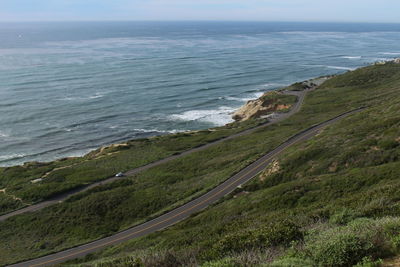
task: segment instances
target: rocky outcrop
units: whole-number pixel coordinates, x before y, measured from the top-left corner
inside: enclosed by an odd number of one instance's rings
[[[306,90],[307,89],[311,89],[319,86],[324,82],[329,79],[333,77],[334,76],[322,76],[324,77],[320,77],[308,80],[302,82],[298,82],[291,85],[287,88],[287,90],[298,91]]]
[[[250,119],[257,118],[261,118],[270,115],[275,112],[280,111],[287,110],[291,108],[292,104],[287,104],[279,102],[279,96],[284,94],[276,91],[272,91],[266,93],[257,99],[248,101],[248,102],[233,114],[232,118],[236,121],[244,121]]]
[[[389,63],[400,64],[400,58],[395,58],[397,59],[386,60],[375,62],[375,65],[384,65]]]

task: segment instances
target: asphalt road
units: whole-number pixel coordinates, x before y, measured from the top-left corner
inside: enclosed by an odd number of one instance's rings
[[[170,156],[146,165],[125,172],[125,176],[130,176],[173,160],[208,148],[212,146],[228,140],[254,132],[256,130],[279,122],[298,112],[302,106],[306,93],[310,90],[306,90],[302,91],[284,91],[285,94],[298,96],[298,100],[289,112],[285,113],[281,113],[266,123],[261,125],[241,132],[206,144],[189,150],[176,155]],[[13,216],[28,212],[33,212],[58,203],[65,200],[71,196],[91,189],[95,187],[113,182],[125,178],[111,177],[84,187],[80,187],[62,194],[53,197],[48,200],[35,204],[26,207],[0,216],[0,222],[5,220]]]
[[[361,111],[364,108],[360,108],[342,114],[336,117],[319,124],[313,126],[293,136],[273,150],[268,153],[224,182],[207,193],[196,199],[184,205],[154,219],[111,236],[94,241],[93,242],[40,258],[16,264],[10,266],[17,267],[23,267],[28,266],[32,267],[43,266],[47,266],[84,256],[88,254],[99,250],[105,247],[118,244],[128,240],[146,235],[163,229],[187,218],[191,215],[204,209],[233,191],[239,186],[249,181],[268,166],[271,161],[284,150],[294,144],[308,139],[314,136],[323,128],[337,121],[354,113]]]

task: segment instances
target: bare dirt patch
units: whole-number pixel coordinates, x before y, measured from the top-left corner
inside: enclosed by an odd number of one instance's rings
[[[263,172],[261,173],[260,178],[261,181],[265,181],[267,177],[268,177],[273,174],[278,172],[281,168],[279,162],[275,160],[267,167],[267,169]]]

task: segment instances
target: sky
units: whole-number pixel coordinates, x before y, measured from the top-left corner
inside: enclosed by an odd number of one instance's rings
[[[316,21],[339,22],[389,22],[400,23],[400,0],[0,0],[0,21],[77,21],[124,20],[152,20],[161,21],[196,20],[251,21]]]

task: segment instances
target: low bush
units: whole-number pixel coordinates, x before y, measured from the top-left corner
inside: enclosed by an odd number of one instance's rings
[[[229,258],[220,259],[220,260],[205,262],[205,263],[200,266],[202,267],[240,267],[240,265],[234,262],[234,260],[230,258]]]
[[[341,226],[330,229],[308,237],[305,248],[304,253],[315,262],[319,265],[324,266],[351,266],[362,262],[367,256],[373,261],[389,256],[393,250],[393,244],[386,229],[391,225],[397,224],[399,220],[389,219],[374,220],[370,219],[356,219],[345,226]]]
[[[232,252],[237,252],[254,248],[258,247],[264,248],[274,246],[287,246],[291,242],[295,240],[299,240],[303,238],[303,234],[300,229],[300,227],[291,221],[286,220],[273,223],[259,229],[251,230],[227,235],[218,242],[213,248],[220,254],[224,254]]]
[[[0,192],[0,215],[4,213],[7,213],[7,211],[16,209],[21,208],[25,205],[20,201],[21,200],[16,199],[11,196],[7,195],[6,193]]]
[[[269,265],[267,266],[272,267],[300,267],[298,266],[305,267],[312,267],[315,265],[314,264],[311,260],[307,259],[298,258],[290,256],[288,257],[283,257],[273,262]]]
[[[330,216],[329,222],[331,223],[340,225],[344,225],[352,221],[358,217],[362,216],[361,215],[360,213],[351,209],[345,208],[344,208]]]

